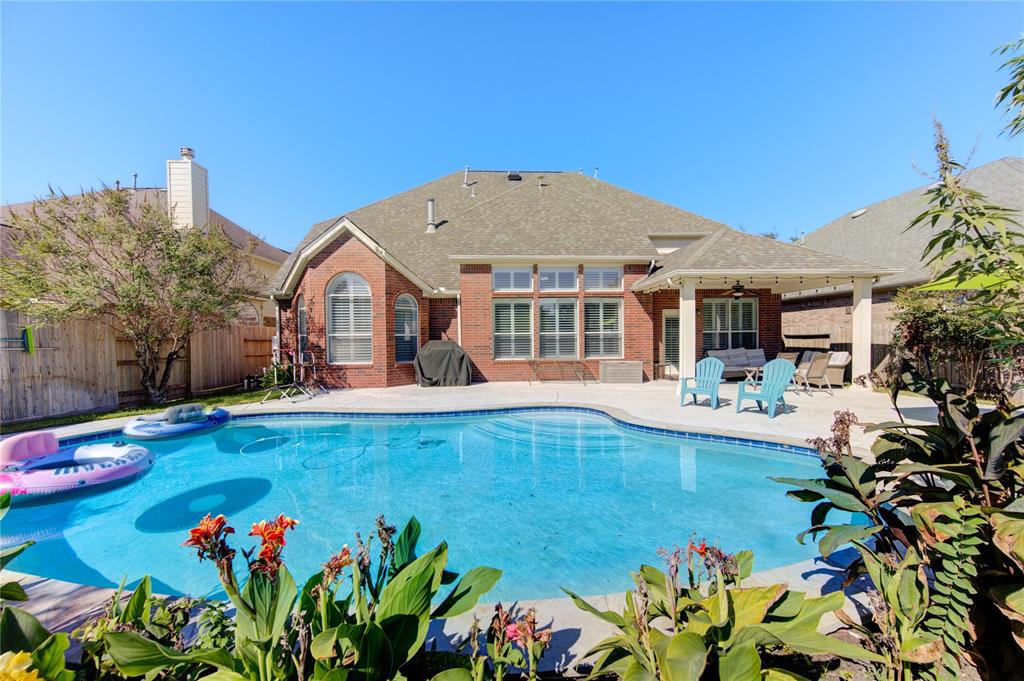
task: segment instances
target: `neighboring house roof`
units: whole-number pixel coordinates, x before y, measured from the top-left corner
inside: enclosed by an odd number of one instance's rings
[[[223,229],[227,237],[239,248],[247,247],[250,238],[254,240],[254,255],[278,263],[284,262],[288,256],[288,252],[275,247],[219,213],[210,209],[210,221]],[[10,217],[11,213],[28,212],[36,202],[30,201],[0,206],[0,245],[5,251],[10,245],[9,237]],[[133,191],[133,204],[140,205],[147,203],[155,203],[165,209],[167,204],[167,191],[162,188],[141,188]]]
[[[922,257],[927,244],[936,232],[927,225],[908,230],[907,226],[927,208],[926,185],[850,212],[806,235],[804,243],[807,247],[845,257],[870,261],[903,271],[897,274],[884,277],[875,285],[876,290],[921,284],[932,279],[932,272]],[[961,176],[966,186],[983,194],[991,204],[1016,210],[1024,210],[1024,158],[1006,157],[965,172]],[[801,298],[848,292],[850,286],[839,286],[832,289],[785,294],[787,299]]]
[[[658,261],[666,272],[675,261],[700,252],[700,268],[713,269],[720,264],[733,272],[737,264],[764,270],[784,264],[791,272],[813,267],[876,275],[878,268],[783,243],[770,241],[733,230],[725,225],[579,173],[567,172],[519,172],[520,181],[510,180],[507,171],[469,171],[467,180],[461,171],[315,225],[288,258],[270,285],[281,296],[289,296],[308,258],[346,230],[364,240],[392,265],[411,273],[419,285],[445,293],[459,289],[459,263],[508,261],[518,258],[531,262],[554,260]],[[693,242],[666,256],[660,255],[651,237],[693,238]],[[437,232],[427,233],[426,203],[434,198]]]

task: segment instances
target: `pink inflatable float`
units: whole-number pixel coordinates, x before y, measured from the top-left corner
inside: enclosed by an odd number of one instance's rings
[[[151,468],[154,462],[154,455],[144,447],[120,442],[82,445],[61,449],[55,437],[50,432],[32,432],[14,435],[0,441],[0,493],[9,492],[16,498],[27,498],[57,494],[126,480],[143,475]]]

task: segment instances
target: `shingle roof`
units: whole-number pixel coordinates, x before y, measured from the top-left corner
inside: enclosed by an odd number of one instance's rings
[[[219,225],[231,241],[239,248],[245,248],[250,238],[255,239],[254,254],[277,263],[282,263],[288,256],[288,252],[275,247],[221,214],[211,209],[210,214],[211,223]],[[0,206],[0,244],[6,250],[9,246],[10,213],[27,212],[36,203],[32,201]],[[153,203],[166,208],[167,192],[162,188],[143,188],[133,191],[132,201],[136,206],[146,203]]]
[[[853,210],[805,236],[805,243],[807,247],[841,256],[869,261],[901,270],[899,274],[884,277],[875,285],[876,289],[918,284],[931,280],[931,272],[920,257],[935,231],[924,226],[907,231],[905,227],[926,208],[927,200],[925,196],[928,186],[923,186],[865,207],[860,215],[854,217],[861,209]],[[962,177],[967,186],[984,194],[991,203],[1016,210],[1024,210],[1024,158],[1006,157],[965,172]],[[787,298],[814,296],[814,292],[787,293]],[[841,287],[828,292],[845,292],[849,287]]]
[[[877,272],[879,268],[738,232],[725,225],[579,173],[565,172],[520,172],[521,181],[509,181],[506,171],[470,171],[468,185],[464,186],[464,174],[460,171],[394,196],[314,225],[270,283],[274,290],[282,290],[289,272],[303,250],[343,219],[347,219],[387,251],[390,256],[435,288],[455,290],[459,287],[458,259],[523,256],[633,258],[640,261],[661,259],[666,268],[676,260],[700,253],[700,267],[735,266],[766,269],[783,264],[790,268],[832,267],[845,271]],[[662,258],[648,237],[657,235],[692,236],[699,242]],[[435,198],[435,218],[439,224],[437,232],[426,234],[426,200]]]

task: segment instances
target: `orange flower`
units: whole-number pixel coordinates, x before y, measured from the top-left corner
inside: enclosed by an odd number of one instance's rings
[[[263,520],[253,524],[249,535],[261,537],[261,546],[256,559],[250,563],[250,572],[262,572],[271,578],[275,577],[281,566],[281,549],[286,544],[285,537],[285,531],[294,528],[299,522],[282,514],[272,521]]]
[[[227,548],[226,535],[234,533],[234,529],[227,525],[227,520],[223,514],[213,518],[208,513],[196,527],[189,530],[189,537],[182,545],[196,547],[200,560],[206,559],[217,560],[224,557],[229,553],[233,555],[234,552]]]

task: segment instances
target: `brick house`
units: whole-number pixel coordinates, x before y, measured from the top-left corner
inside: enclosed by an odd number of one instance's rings
[[[927,186],[922,186],[864,207],[860,207],[807,234],[803,242],[806,247],[844,257],[876,263],[899,272],[880,278],[874,287],[872,341],[875,346],[875,363],[884,358],[892,335],[891,314],[894,310],[893,298],[899,290],[924,284],[932,280],[934,274],[922,256],[935,231],[925,227],[907,230],[907,226],[927,208]],[[784,334],[793,345],[844,348],[851,334],[852,312],[852,291],[849,283],[834,280],[823,286],[817,286],[783,294],[783,318]],[[966,186],[983,194],[993,204],[1020,211],[1024,209],[1024,157],[1006,157],[964,172],[962,178]]]
[[[874,278],[891,272],[879,267],[740,232],[722,224],[578,173],[481,171],[464,170],[313,226],[275,276],[271,293],[278,305],[280,351],[316,365],[320,381],[331,387],[378,387],[413,383],[415,351],[430,339],[449,339],[461,344],[472,362],[474,381],[520,381],[543,375],[551,377],[598,376],[603,360],[630,360],[640,363],[646,380],[674,371],[691,372],[704,350],[731,347],[763,348],[769,358],[782,349],[781,294],[827,281],[854,281],[867,305],[860,308],[870,328],[870,291]]]

